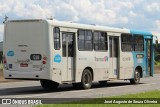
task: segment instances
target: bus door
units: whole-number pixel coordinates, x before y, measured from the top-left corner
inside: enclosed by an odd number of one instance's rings
[[[152,40],[150,39],[145,39],[146,43],[146,50],[145,48],[146,56],[146,67],[147,75],[149,76],[153,76],[152,71],[152,53],[151,55],[152,51],[152,46],[151,48],[152,44],[151,46],[152,42]]]
[[[74,52],[75,48],[74,49],[75,45],[75,39],[74,41],[75,37],[75,33],[66,32],[62,32],[62,64],[63,62],[62,67],[62,81],[73,81],[74,79],[74,64],[75,64],[74,60],[75,58],[74,59],[75,50]]]
[[[109,39],[110,52],[109,50],[110,54],[110,59],[109,57],[110,61],[109,59],[110,63],[110,72],[109,75],[110,73],[110,78],[118,78],[119,72],[118,64],[119,58],[118,59],[119,55],[118,56],[119,52],[119,38],[114,36],[110,36]]]

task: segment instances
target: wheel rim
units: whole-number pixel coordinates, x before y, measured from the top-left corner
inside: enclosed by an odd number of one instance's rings
[[[140,78],[139,72],[137,71],[136,70],[135,77],[135,81],[139,82]]]
[[[90,77],[88,73],[85,73],[84,78],[84,84],[86,85],[90,84]]]

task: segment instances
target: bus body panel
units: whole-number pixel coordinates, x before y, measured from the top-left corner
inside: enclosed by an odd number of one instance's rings
[[[101,81],[105,80],[109,80],[109,72],[110,74],[109,69],[109,51],[105,51],[104,52],[102,51],[103,52],[99,51],[96,52],[95,50],[95,57],[94,58],[95,64],[94,79],[96,81],[101,80]]]
[[[133,71],[134,68],[133,57],[132,53],[128,52],[122,52],[121,50],[120,57],[121,55],[120,62],[120,75],[119,79],[129,79],[133,78],[133,74],[132,76],[134,69]]]
[[[7,63],[5,64],[4,75],[5,78],[12,78],[31,79],[37,79],[41,78],[42,79],[46,79],[50,78],[50,62],[49,64],[50,58],[49,46],[48,35],[48,26],[47,22],[43,21],[39,20],[41,21],[10,21],[6,23],[4,42],[4,55],[6,59]],[[42,63],[44,57],[46,57],[47,62],[44,66]]]
[[[76,81],[79,82],[81,81],[81,77],[84,70],[85,69],[88,67],[88,68],[92,68],[93,72],[96,73],[95,68],[95,60],[94,62],[95,58],[94,60],[95,54],[93,51],[81,51],[77,50],[76,66],[76,71],[77,69],[76,76]],[[93,79],[96,79],[94,76]],[[97,77],[98,79],[98,76]]]
[[[154,68],[154,54],[153,49],[154,51],[153,42],[153,36],[151,32],[142,31],[136,30],[130,30],[131,34],[136,35],[134,34],[138,35],[142,35],[144,38],[144,51],[142,52],[133,52],[133,57],[134,61],[133,59],[134,65],[134,70],[138,67],[140,66],[142,69],[142,77],[146,77],[153,76]],[[133,76],[134,78],[134,74],[133,72]],[[139,57],[140,56],[142,57]]]

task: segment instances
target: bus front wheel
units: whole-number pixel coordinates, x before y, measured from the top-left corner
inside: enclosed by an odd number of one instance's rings
[[[46,89],[56,89],[59,85],[59,83],[49,80],[40,80],[41,86]]]
[[[140,80],[140,71],[139,70],[135,70],[134,77],[133,79],[130,79],[130,83],[133,84],[139,84]]]
[[[92,82],[92,75],[90,70],[89,69],[85,69],[83,72],[81,80],[81,85],[83,89],[87,89],[91,88]]]

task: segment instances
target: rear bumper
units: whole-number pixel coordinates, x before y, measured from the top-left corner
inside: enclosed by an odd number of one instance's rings
[[[20,79],[35,80],[46,79],[50,80],[50,75],[49,71],[26,71],[28,72],[20,71],[12,71],[4,70],[4,78],[7,79]]]

